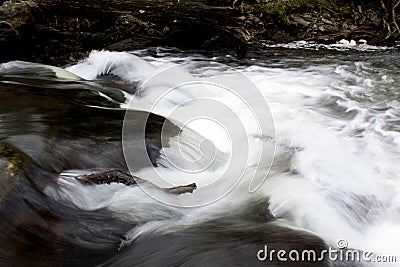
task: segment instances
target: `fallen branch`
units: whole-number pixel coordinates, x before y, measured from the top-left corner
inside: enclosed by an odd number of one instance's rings
[[[392,11],[393,24],[394,24],[396,29],[398,33],[399,34],[400,34],[400,30],[398,25],[396,21],[396,16],[395,11],[396,7],[400,4],[400,0],[393,6]]]
[[[139,183],[151,183],[140,178],[127,173],[123,172],[119,170],[111,170],[102,172],[86,174],[85,175],[77,176],[76,179],[84,185],[103,184],[120,183],[128,186],[135,185]],[[159,188],[169,193],[178,195],[188,193],[192,193],[197,187],[195,183],[186,185],[173,187],[171,188]]]
[[[397,31],[397,32],[400,36],[400,29],[396,21],[396,15],[395,11],[396,7],[400,4],[400,0],[393,6],[392,5],[390,1],[390,4],[391,10],[388,10],[388,7],[384,4],[383,0],[381,0],[381,5],[383,9],[385,12],[385,14],[382,19],[383,21],[383,26],[387,29],[388,33],[386,37],[384,38],[386,39],[390,38],[391,35]],[[390,21],[391,19],[391,22],[394,26],[394,30],[392,30],[392,26],[391,25],[388,21]]]

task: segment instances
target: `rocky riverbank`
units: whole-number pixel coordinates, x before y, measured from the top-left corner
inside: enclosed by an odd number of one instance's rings
[[[190,0],[141,0],[131,1],[99,0],[91,2],[66,0],[29,0],[25,1],[0,1],[0,62],[18,59],[60,65],[66,64],[80,59],[93,49],[125,50],[126,51],[154,46],[171,46],[183,49],[210,50],[223,50],[243,58],[249,49],[258,48],[264,44],[285,43],[302,40],[333,44],[343,38],[356,40],[365,39],[371,44],[382,45],[395,45],[399,38],[399,32],[396,20],[396,5],[391,1],[374,2],[370,1],[352,1],[348,2],[316,0],[312,1],[301,0],[289,1],[280,0],[268,1]]]

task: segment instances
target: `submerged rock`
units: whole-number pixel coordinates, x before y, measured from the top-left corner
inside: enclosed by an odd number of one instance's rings
[[[3,145],[0,145],[0,171],[1,175],[0,178],[1,183],[0,192],[0,205],[8,196],[12,192],[18,187],[22,180],[22,173],[23,175],[22,166],[22,162],[20,156],[13,150]]]

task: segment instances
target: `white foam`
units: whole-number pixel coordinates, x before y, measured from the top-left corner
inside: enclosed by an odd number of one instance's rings
[[[98,76],[111,74],[117,76],[124,80],[131,81],[139,81],[151,75],[156,69],[156,68],[142,59],[132,54],[124,52],[96,51],[92,51],[88,58],[75,65],[65,68],[69,71],[87,80],[95,80]]]
[[[400,107],[398,100],[382,102],[375,90],[380,86],[396,86],[394,77],[389,73],[374,75],[373,68],[366,63],[361,62],[353,65],[331,65],[311,67],[304,69],[282,69],[253,66],[242,68],[242,72],[254,82],[268,102],[275,122],[278,151],[277,158],[287,159],[288,168],[276,167],[258,193],[265,198],[269,197],[273,214],[286,220],[299,227],[315,232],[334,245],[338,239],[345,238],[352,247],[371,250],[386,255],[397,253],[399,236],[398,222],[400,215],[400,152],[400,139],[398,126]],[[132,240],[145,231],[175,229],[174,225],[185,225],[216,216],[222,216],[221,211],[242,209],[253,195],[249,194],[247,186],[252,167],[267,172],[269,164],[254,165],[260,154],[258,142],[265,142],[256,138],[257,128],[245,106],[233,95],[202,84],[188,84],[177,89],[158,102],[153,112],[175,119],[178,123],[183,117],[173,115],[175,108],[190,99],[203,97],[222,102],[235,111],[229,114],[221,111],[220,117],[229,121],[230,116],[237,116],[246,130],[241,137],[249,142],[248,168],[243,179],[233,191],[219,202],[203,207],[186,211],[185,216],[168,217],[162,222],[153,223],[152,216],[156,216],[157,210],[141,221],[148,223],[130,233]],[[186,153],[199,153],[190,147],[195,141],[208,139],[216,146],[208,151],[209,155],[216,153],[218,159],[210,169],[196,175],[178,173],[169,165],[165,157],[169,150],[177,151],[180,142],[173,139],[162,153],[160,160],[162,166],[157,169],[173,184],[181,184],[185,181],[196,182],[201,188],[194,193],[177,198],[180,203],[192,204],[225,190],[226,180],[220,180],[206,192],[200,190],[226,170],[229,154],[233,146],[241,148],[240,135],[228,141],[223,128],[203,120],[194,123],[190,124],[181,141],[187,145]],[[69,69],[81,77],[92,79],[109,68],[110,62],[132,60],[132,68],[126,68],[117,75],[129,80],[143,79],[140,94],[131,97],[135,109],[149,110],[162,92],[179,82],[192,81],[193,77],[183,70],[178,69],[154,80],[147,80],[155,70],[132,55],[96,51],[88,60]],[[127,209],[124,205],[117,205],[117,201],[130,204],[147,206],[153,202],[144,196],[139,202],[130,189],[115,186],[115,192],[119,192],[118,200],[109,190],[101,191],[111,199],[105,205],[103,200],[93,199],[74,200],[75,205],[92,207],[91,201],[98,202],[120,214],[139,212],[135,208]],[[194,101],[185,103],[182,108],[189,115],[207,107]],[[220,76],[228,71],[222,67],[218,75],[218,67],[205,65],[195,71]],[[160,69],[172,66],[168,58],[151,58]],[[138,176],[151,180],[157,177],[150,169],[144,169],[137,172]],[[258,101],[249,97],[251,105],[260,105]],[[134,72],[142,65],[147,66],[143,72]],[[87,194],[84,198],[90,198],[98,194]],[[77,194],[67,191],[70,198]],[[373,108],[379,106],[385,105],[384,109]],[[219,112],[210,108],[212,114]],[[179,162],[179,156],[172,161]]]

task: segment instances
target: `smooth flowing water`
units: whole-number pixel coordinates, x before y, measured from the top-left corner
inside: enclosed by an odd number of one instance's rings
[[[344,241],[346,248],[372,252],[377,255],[400,257],[400,64],[398,51],[386,49],[325,50],[318,47],[296,49],[271,47],[242,61],[229,56],[210,57],[200,54],[160,48],[124,53],[94,51],[85,61],[63,68],[20,62],[0,64],[0,165],[2,186],[0,192],[1,240],[0,261],[3,265],[128,266],[170,265],[265,266],[398,266],[399,263],[374,263],[328,259],[313,262],[295,261],[259,261],[256,254],[264,248],[319,252],[330,247],[336,248],[338,240]],[[168,187],[196,182],[198,188],[193,193],[175,196],[151,186],[126,186],[122,184],[84,185],[73,178],[77,175],[115,169],[129,172],[160,187]]]

